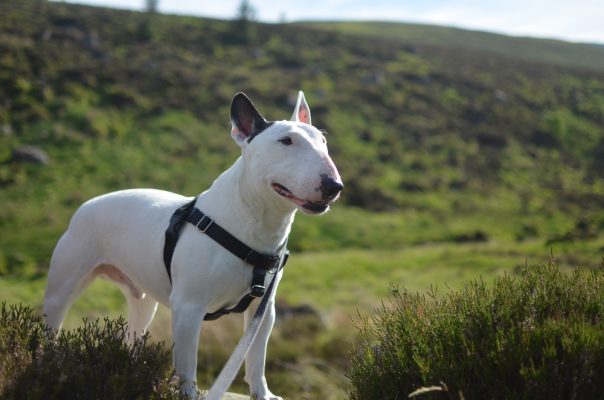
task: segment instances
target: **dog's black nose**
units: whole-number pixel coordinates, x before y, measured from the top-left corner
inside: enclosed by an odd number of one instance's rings
[[[339,192],[343,190],[344,187],[341,181],[333,179],[332,177],[328,177],[324,175],[321,181],[321,191],[324,198],[328,198],[330,199],[335,197]]]

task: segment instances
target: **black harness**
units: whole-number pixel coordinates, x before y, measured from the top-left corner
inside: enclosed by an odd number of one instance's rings
[[[253,275],[249,293],[242,298],[237,305],[229,309],[222,309],[212,313],[208,313],[204,316],[204,320],[213,320],[230,313],[240,313],[246,310],[252,301],[256,298],[262,297],[265,293],[266,289],[264,285],[266,273],[276,273],[285,266],[289,256],[286,240],[275,255],[268,255],[257,252],[239,240],[221,227],[208,216],[195,207],[196,197],[192,200],[180,207],[173,213],[168,227],[165,232],[165,240],[163,258],[170,281],[172,283],[171,268],[171,262],[180,232],[185,223],[189,222],[240,259],[253,266]]]

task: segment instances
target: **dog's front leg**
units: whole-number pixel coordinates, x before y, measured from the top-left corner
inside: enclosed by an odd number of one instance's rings
[[[196,399],[198,395],[196,380],[197,357],[199,338],[203,317],[205,314],[205,308],[196,304],[184,303],[173,301],[171,305],[172,311],[173,340],[174,344],[173,351],[173,361],[176,374],[180,381],[180,388],[181,392],[191,398]]]
[[[282,398],[273,394],[268,388],[265,376],[265,366],[267,346],[270,334],[275,321],[275,302],[273,297],[268,303],[266,313],[257,336],[246,357],[245,364],[245,381],[249,384],[251,397],[255,400],[282,400]],[[247,327],[250,319],[251,319],[257,307],[251,307],[246,311],[244,319],[245,327]]]

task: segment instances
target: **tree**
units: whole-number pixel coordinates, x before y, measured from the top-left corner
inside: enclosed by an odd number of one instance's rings
[[[155,25],[154,23],[155,15],[158,11],[159,0],[146,0],[146,15],[139,24],[137,34],[138,39],[145,41],[152,40],[155,35]]]
[[[253,22],[256,20],[256,11],[255,7],[251,5],[251,3],[247,0],[242,0],[238,8],[237,19],[238,21]]]
[[[256,8],[247,0],[242,0],[237,10],[237,14],[232,25],[233,33],[233,38],[236,42],[243,43],[249,43],[254,41],[256,37],[255,20],[256,22]]]
[[[154,14],[157,13],[159,0],[146,0],[146,12]]]

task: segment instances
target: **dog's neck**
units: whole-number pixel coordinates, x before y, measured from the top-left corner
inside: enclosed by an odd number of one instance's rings
[[[250,176],[251,172],[245,168],[245,164],[241,157],[215,180],[210,189],[202,193],[197,202],[197,207],[210,216],[225,229],[242,241],[257,251],[269,254],[274,253],[289,235],[296,211],[295,206],[288,204],[274,194],[270,186],[256,183],[258,177]]]

